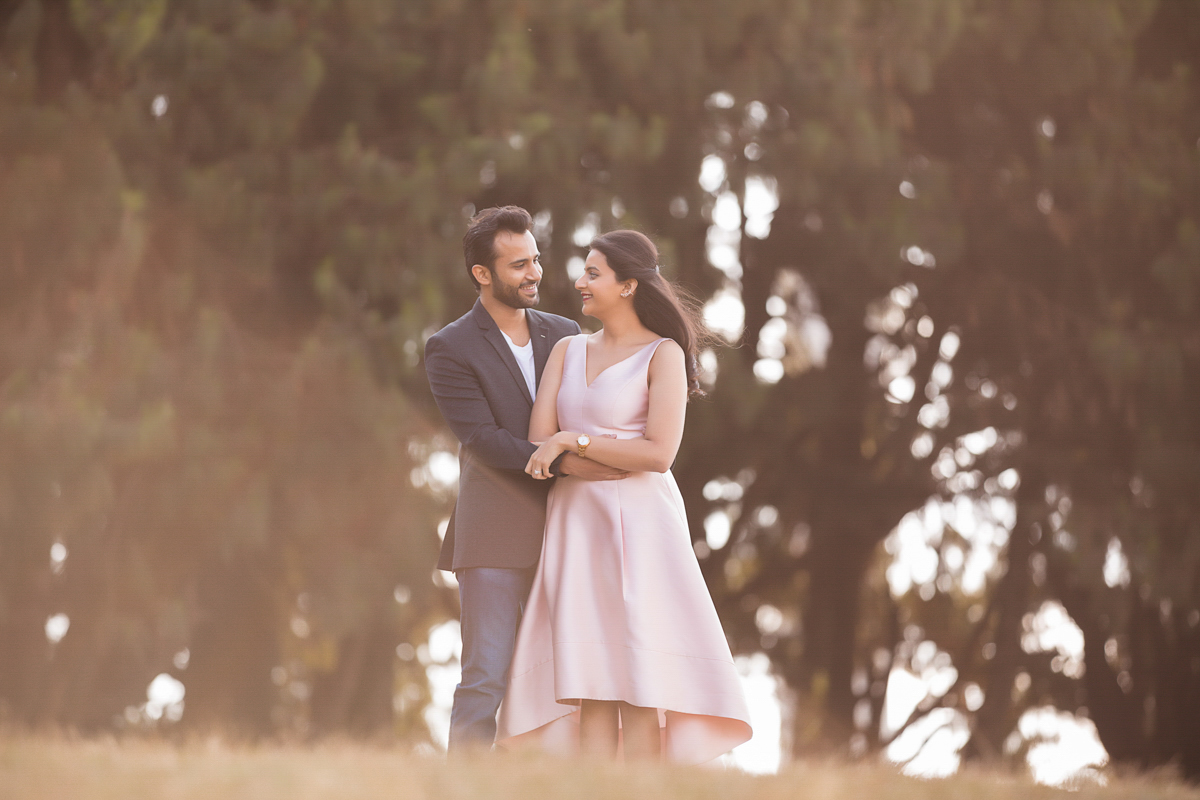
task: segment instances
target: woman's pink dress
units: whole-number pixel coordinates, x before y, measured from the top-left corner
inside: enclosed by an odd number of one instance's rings
[[[579,699],[616,700],[659,709],[664,759],[695,764],[717,757],[752,737],[747,705],[731,653],[693,551],[681,495],[670,471],[637,473],[618,481],[588,481],[569,476],[558,478],[549,495],[544,545],[520,631],[499,721],[498,741],[509,747],[529,743],[561,754],[578,751]],[[599,374],[590,387],[586,382],[586,335],[577,335],[569,342],[556,406],[560,428],[597,437],[635,438],[644,435],[648,406],[648,365],[662,338]]]

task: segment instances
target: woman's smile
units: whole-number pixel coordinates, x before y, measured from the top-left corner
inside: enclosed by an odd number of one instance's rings
[[[580,293],[582,309],[589,315],[601,312],[612,307],[622,289],[617,281],[615,274],[609,266],[603,253],[593,250],[589,254],[586,260],[584,273],[576,280],[574,286]]]

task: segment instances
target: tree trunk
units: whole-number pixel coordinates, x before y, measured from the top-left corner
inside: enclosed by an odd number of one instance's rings
[[[1022,618],[1028,610],[1032,582],[1029,563],[1036,539],[1040,537],[1041,521],[1044,516],[1043,481],[1035,470],[1027,468],[1021,475],[1021,483],[1017,493],[1017,518],[1006,552],[1007,570],[996,588],[993,604],[995,617],[994,638],[995,653],[986,672],[985,701],[977,715],[971,737],[963,751],[966,757],[988,760],[996,759],[1002,754],[1003,742],[1015,724],[1013,687],[1023,656],[1021,644]]]
[[[312,719],[317,735],[341,731],[364,737],[390,733],[391,727],[396,635],[387,615],[387,607],[383,606],[376,611],[370,624],[364,624],[359,631],[344,638],[339,644],[339,656],[336,667],[332,672],[319,676],[314,682],[311,705]]]
[[[859,619],[861,583],[873,549],[861,546],[862,537],[845,528],[833,528],[827,535],[816,537],[809,555],[811,584],[805,611],[804,657],[796,674],[788,676],[790,684],[806,695],[797,718],[793,741],[796,755],[811,752],[817,735],[826,743],[832,743],[835,752],[844,751],[853,730],[853,712],[856,701],[851,684]]]
[[[807,464],[811,497],[812,548],[808,556],[810,584],[805,604],[804,652],[796,675],[789,677],[793,686],[807,695],[811,708],[798,710],[794,745],[798,752],[809,746],[816,734],[844,749],[853,730],[853,711],[856,701],[851,684],[857,638],[862,580],[876,545],[887,533],[894,515],[893,500],[878,491],[871,475],[869,462],[861,453],[869,377],[861,360],[867,334],[861,322],[861,298],[821,298],[833,336],[825,376],[834,382],[839,402],[821,432],[819,464]]]
[[[225,729],[232,733],[254,737],[270,733],[273,727],[271,714],[277,690],[271,681],[271,669],[278,664],[280,631],[276,627],[275,600],[269,590],[275,583],[267,577],[259,564],[264,558],[240,553],[231,560],[214,563],[204,573],[198,593],[201,617],[193,636],[186,685],[187,689],[185,721],[189,727],[206,732],[211,729]]]
[[[37,97],[40,102],[53,102],[61,99],[72,80],[86,82],[90,67],[91,56],[86,42],[75,27],[71,16],[69,0],[41,0],[40,7],[41,18],[34,55],[37,72]]]

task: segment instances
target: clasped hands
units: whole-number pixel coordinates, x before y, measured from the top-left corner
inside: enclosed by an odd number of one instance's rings
[[[551,478],[550,467],[551,463],[562,454],[566,453],[559,467],[560,474],[570,475],[586,480],[617,480],[627,477],[631,472],[607,466],[587,458],[581,458],[573,452],[578,437],[577,433],[563,431],[555,434],[548,440],[539,444],[538,448],[528,461],[524,471],[536,480],[545,480]]]

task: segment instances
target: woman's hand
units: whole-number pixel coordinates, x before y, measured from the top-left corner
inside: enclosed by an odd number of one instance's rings
[[[552,477],[550,473],[550,464],[562,453],[568,450],[574,445],[577,435],[569,432],[558,432],[545,442],[541,444],[528,461],[524,471],[535,479],[544,480]]]

